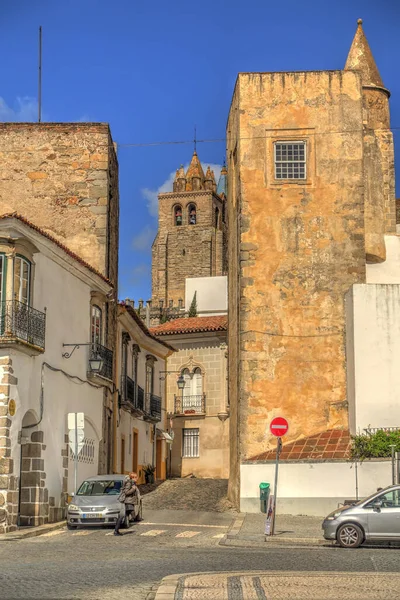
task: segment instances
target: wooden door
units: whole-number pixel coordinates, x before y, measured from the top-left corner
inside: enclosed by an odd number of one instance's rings
[[[121,439],[121,474],[125,474],[125,439],[123,436]]]
[[[136,472],[137,474],[138,470],[138,431],[135,429],[133,429],[132,444],[133,444],[132,449],[132,471]]]
[[[160,439],[156,441],[156,479],[161,479],[162,477],[162,439],[161,441]]]

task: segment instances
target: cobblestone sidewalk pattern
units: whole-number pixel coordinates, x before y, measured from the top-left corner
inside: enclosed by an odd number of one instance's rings
[[[386,600],[394,596],[400,586],[400,574],[396,573],[313,573],[295,572],[291,573],[275,572],[256,572],[252,573],[225,573],[177,575],[164,578],[155,596],[155,600],[290,600]]]
[[[219,513],[224,512],[236,513],[234,508],[227,498],[227,493],[228,481],[220,479],[207,479],[187,478],[183,479],[175,479],[167,480],[160,485],[150,493],[143,495],[143,508],[154,510],[160,509],[183,510],[194,510]]]

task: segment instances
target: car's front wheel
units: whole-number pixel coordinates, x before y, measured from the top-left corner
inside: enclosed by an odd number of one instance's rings
[[[337,540],[340,546],[344,548],[357,548],[363,543],[364,539],[364,535],[362,530],[357,524],[348,523],[340,526],[337,532]]]
[[[67,529],[70,530],[76,530],[77,528],[77,526],[76,525],[72,525],[69,523],[67,523]]]

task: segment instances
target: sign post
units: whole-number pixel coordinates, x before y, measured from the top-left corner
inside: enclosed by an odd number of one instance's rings
[[[277,437],[276,461],[275,470],[275,475],[273,495],[272,520],[270,531],[270,535],[273,536],[275,532],[275,520],[276,516],[277,496],[278,476],[279,462],[279,458],[282,448],[282,441],[281,437],[287,433],[289,426],[287,420],[282,417],[277,417],[272,420],[270,426],[270,430],[273,435]]]
[[[74,493],[76,496],[77,490],[77,483],[78,461],[78,456],[83,447],[84,443],[84,413],[68,413],[69,444],[70,448],[74,455]]]

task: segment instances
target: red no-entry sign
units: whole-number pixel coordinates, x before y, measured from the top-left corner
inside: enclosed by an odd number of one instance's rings
[[[270,426],[270,430],[273,435],[277,437],[281,437],[285,435],[288,431],[289,426],[287,421],[285,418],[281,417],[275,417],[271,422]]]

